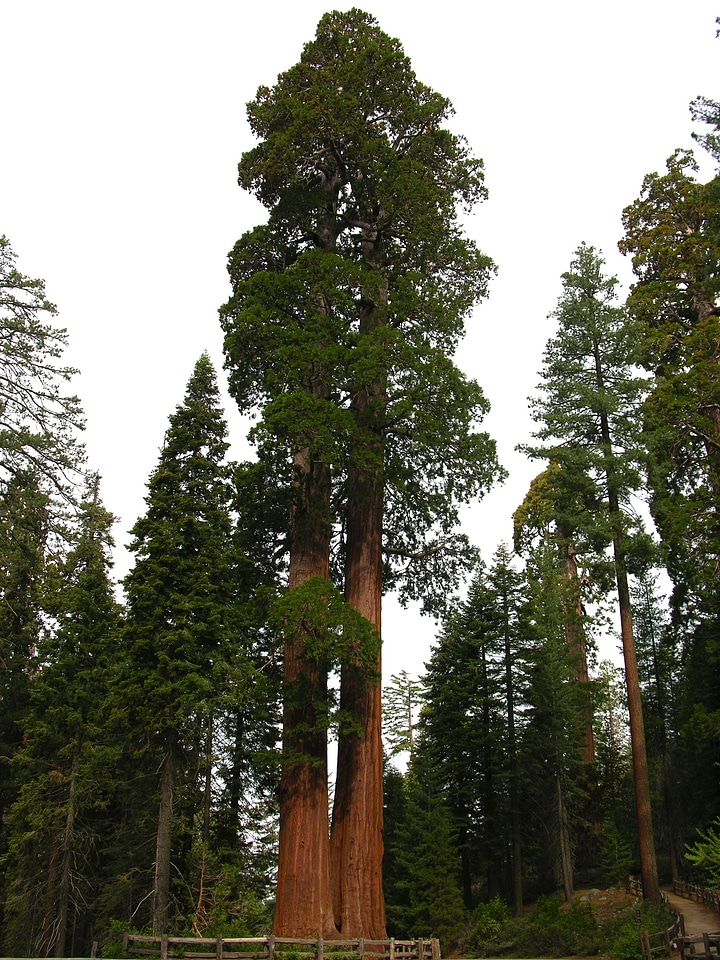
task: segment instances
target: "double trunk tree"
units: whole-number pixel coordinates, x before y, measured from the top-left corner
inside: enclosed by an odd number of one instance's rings
[[[442,595],[470,556],[465,541],[455,533],[458,503],[479,495],[498,473],[493,444],[472,426],[487,410],[482,392],[449,361],[462,332],[464,317],[485,290],[490,263],[464,235],[457,221],[457,203],[470,207],[484,195],[480,162],[472,158],[463,140],[443,128],[451,105],[417,80],[398,42],[385,35],[369,15],[356,10],[325,15],[298,63],[248,105],[248,116],[260,143],[240,160],[240,182],[269,208],[268,222],[242,236],[229,257],[233,296],[222,312],[231,389],[242,411],[263,411],[255,433],[261,456],[288,494],[290,591],[328,576],[377,639],[383,588],[398,586],[407,596]],[[382,769],[379,647],[367,663],[367,648],[342,627],[341,718],[337,784],[332,821],[329,906],[324,857],[306,839],[315,836],[324,849],[323,819],[327,801],[324,718],[311,718],[314,741],[296,749],[298,717],[286,706],[276,933],[382,937],[385,931],[382,885]],[[325,679],[309,652],[317,631],[307,618],[285,637],[286,702],[300,673],[323,698]],[[304,780],[309,786],[300,797],[294,787]]]
[[[643,459],[635,437],[639,404],[645,385],[631,369],[633,333],[623,311],[614,306],[616,279],[602,274],[603,262],[593,248],[582,244],[576,252],[569,271],[563,275],[563,290],[555,315],[559,324],[558,333],[546,346],[539,397],[532,401],[533,414],[539,426],[536,436],[545,445],[529,449],[532,455],[545,457],[594,478],[606,513],[607,537],[612,544],[629,708],[635,796],[644,897],[658,903],[660,898],[653,835],[644,728],[634,639],[627,569],[629,538],[623,505],[640,485],[639,466]]]

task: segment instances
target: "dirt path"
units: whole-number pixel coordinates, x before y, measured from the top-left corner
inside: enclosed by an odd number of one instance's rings
[[[705,932],[720,931],[720,917],[715,911],[700,903],[675,895],[670,888],[664,890],[673,909],[683,915],[686,935],[693,936]]]

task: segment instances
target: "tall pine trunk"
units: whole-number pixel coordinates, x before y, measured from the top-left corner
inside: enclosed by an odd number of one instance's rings
[[[338,937],[333,915],[330,879],[327,748],[325,725],[316,709],[327,701],[327,675],[305,655],[306,637],[299,627],[297,632],[285,642],[284,655],[283,764],[280,787],[280,832],[274,934],[283,937]],[[289,581],[290,592],[316,576],[327,580],[329,574],[329,510],[330,472],[328,466],[312,459],[309,450],[303,450],[295,456],[298,499],[293,513]]]
[[[173,801],[176,777],[175,736],[172,732],[168,738],[162,766],[160,788],[160,798],[156,836],[156,844],[152,926],[155,937],[166,934],[170,894]]]
[[[607,414],[601,413],[601,436],[604,452],[609,514],[613,532],[613,547],[628,705],[634,789],[643,893],[644,899],[660,904],[660,892],[654,841],[645,733],[632,615],[632,611],[625,556],[623,527],[617,478],[613,463],[612,439]],[[604,388],[598,348],[595,344],[595,361],[598,386]]]
[[[516,737],[514,701],[513,665],[509,631],[505,617],[504,644],[505,692],[507,718],[509,765],[509,792],[512,862],[513,913],[517,917],[522,913],[523,903],[523,882],[520,810],[520,776]]]

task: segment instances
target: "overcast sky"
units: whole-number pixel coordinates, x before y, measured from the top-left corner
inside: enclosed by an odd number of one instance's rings
[[[3,109],[0,155],[0,232],[9,238],[25,274],[42,277],[71,339],[67,360],[82,371],[75,384],[86,411],[89,464],[103,475],[103,502],[118,516],[116,574],[128,571],[127,531],[144,509],[143,497],[167,424],[201,352],[208,350],[224,380],[217,309],[228,297],[226,254],[242,233],[263,219],[263,209],[237,186],[237,161],[254,144],[245,119],[245,103],[296,61],[330,3],[133,0],[0,0],[0,77]],[[500,540],[511,541],[511,516],[539,467],[513,451],[528,435],[527,397],[535,385],[563,273],[581,240],[602,248],[610,271],[629,283],[630,267],[617,252],[622,208],[637,197],[644,174],[661,169],[673,149],[692,145],[688,102],[698,94],[720,98],[714,4],[704,0],[607,0],[603,3],[525,0],[464,3],[451,0],[425,7],[401,0],[362,3],[386,32],[400,39],[420,79],[451,99],[457,112],[452,125],[485,161],[489,198],[468,222],[468,231],[499,266],[488,300],[476,308],[459,361],[479,381],[493,405],[487,424],[511,479],[465,513],[466,530],[489,562]],[[435,626],[388,603],[385,621],[385,673],[422,671]],[[245,456],[243,424],[227,402],[234,456]]]

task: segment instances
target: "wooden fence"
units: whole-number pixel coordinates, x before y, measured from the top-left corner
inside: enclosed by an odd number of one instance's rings
[[[195,960],[334,960],[361,959],[368,956],[376,960],[441,960],[439,941],[435,938],[403,941],[393,939],[380,941],[365,939],[332,940],[314,939],[295,939],[270,936],[261,938],[207,938],[155,937],[130,934],[125,933],[122,938],[122,956],[139,956],[164,960],[171,957],[180,957]]]
[[[698,902],[712,909],[720,915],[720,893],[715,889],[711,889],[692,884],[687,883],[683,881],[673,881],[673,890],[676,895]]]
[[[669,957],[675,947],[675,944],[680,942],[684,936],[684,928],[682,915],[675,914],[675,920],[671,926],[661,931],[655,933],[641,932],[640,937],[643,960],[654,960],[658,957]]]

